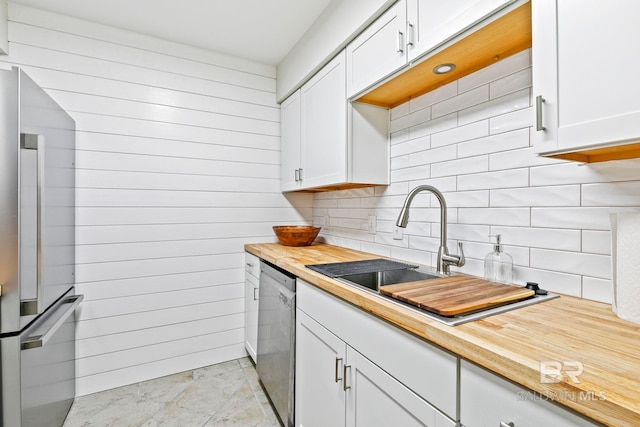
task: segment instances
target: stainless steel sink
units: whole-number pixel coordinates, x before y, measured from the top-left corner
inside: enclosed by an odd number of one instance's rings
[[[382,271],[366,273],[347,275],[342,276],[341,279],[348,282],[365,287],[374,291],[379,291],[380,286],[401,283],[439,278],[445,276],[433,272],[429,272],[413,269],[404,269],[400,270]]]
[[[536,295],[527,299],[509,303],[499,306],[450,317],[443,316],[427,311],[380,293],[379,287],[386,285],[433,279],[447,276],[431,270],[419,268],[411,268],[416,266],[408,266],[395,263],[388,264],[388,269],[377,269],[379,260],[370,260],[356,263],[340,263],[311,265],[306,266],[341,282],[366,291],[395,304],[402,306],[445,324],[453,326],[487,317],[492,315],[509,311],[559,297],[558,295]],[[340,268],[340,272],[336,273],[336,267]],[[327,266],[331,266],[331,270],[326,270]],[[352,268],[357,263],[357,268]]]
[[[380,286],[414,281],[435,279],[446,276],[430,271],[411,269],[406,269],[402,270],[382,271],[370,273],[364,273],[349,275],[345,275],[335,279],[351,286],[357,287],[395,304],[404,307],[447,325],[453,326],[477,320],[493,315],[510,311],[559,297],[559,295],[547,294],[549,295],[535,295],[530,298],[497,306],[491,308],[487,308],[450,317],[440,315],[426,310],[420,309],[412,305],[383,294],[379,292]]]

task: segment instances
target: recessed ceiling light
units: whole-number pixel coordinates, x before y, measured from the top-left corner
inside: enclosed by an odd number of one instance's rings
[[[433,68],[433,73],[438,74],[444,74],[448,73],[452,71],[456,68],[455,64],[449,63],[444,63],[446,64],[441,64]]]

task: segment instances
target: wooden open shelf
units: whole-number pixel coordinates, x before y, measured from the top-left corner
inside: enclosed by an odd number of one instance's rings
[[[389,108],[393,108],[405,102],[490,65],[504,58],[531,47],[532,38],[530,1],[488,24],[482,28],[438,51],[421,62],[417,63],[396,77],[384,83],[356,100],[356,101]],[[436,75],[432,71],[434,67],[444,63],[454,63],[457,69],[447,74]]]

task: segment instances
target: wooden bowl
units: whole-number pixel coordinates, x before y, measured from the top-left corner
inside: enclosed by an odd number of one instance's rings
[[[308,246],[312,244],[322,227],[304,226],[273,226],[273,229],[280,243],[286,246]]]

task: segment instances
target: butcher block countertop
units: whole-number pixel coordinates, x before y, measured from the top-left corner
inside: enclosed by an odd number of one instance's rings
[[[288,247],[273,243],[245,245],[245,250],[350,303],[428,341],[530,389],[539,394],[538,398],[553,400],[606,425],[617,426],[640,426],[640,325],[619,319],[612,311],[610,305],[563,295],[559,298],[456,326],[448,326],[368,292],[330,278],[306,268],[305,264],[313,264],[373,259],[381,256],[319,243],[304,247]],[[577,384],[564,374],[561,383],[549,384],[540,382],[540,363],[545,361],[578,362],[584,367]]]

